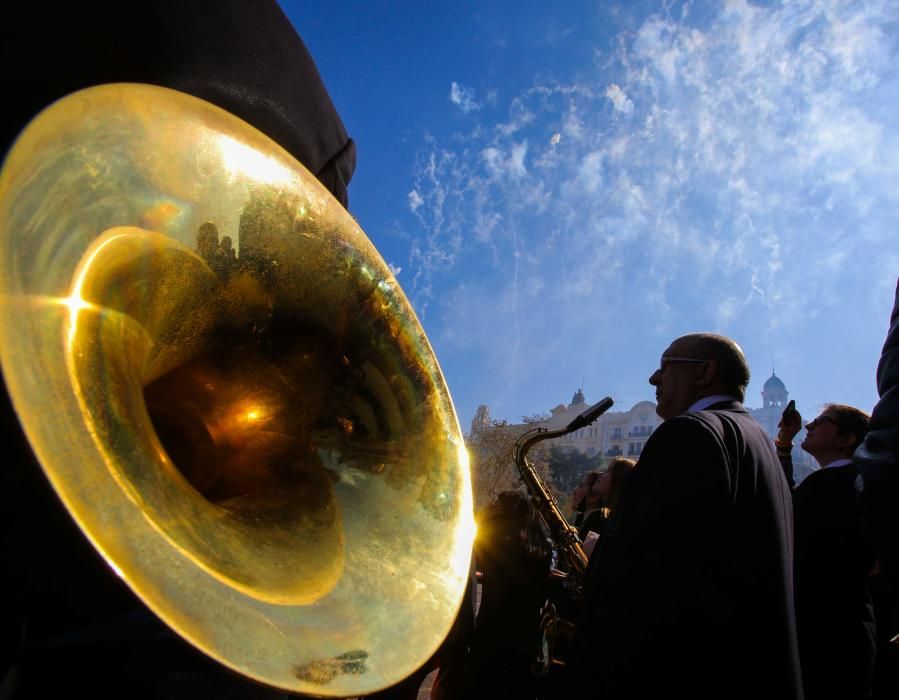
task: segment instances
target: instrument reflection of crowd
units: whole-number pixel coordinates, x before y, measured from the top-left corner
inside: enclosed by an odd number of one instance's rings
[[[197,252],[206,262],[219,278],[227,278],[237,266],[237,258],[231,237],[226,235],[220,238],[218,229],[214,223],[207,222],[200,226],[197,235]]]

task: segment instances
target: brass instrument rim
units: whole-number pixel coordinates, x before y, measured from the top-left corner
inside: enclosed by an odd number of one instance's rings
[[[466,583],[473,524],[467,454],[440,368],[408,302],[387,267],[351,217],[308,172],[275,143],[239,119],[199,99],[161,87],[117,83],[79,91],[51,105],[27,127],[7,156],[0,177],[0,358],[10,394],[29,442],[56,492],[90,541],[115,571],[166,624],[224,665],[267,685],[320,696],[358,695],[384,688],[412,672],[433,653],[452,624]],[[403,570],[411,585],[390,589],[394,597],[381,605],[428,613],[402,636],[415,642],[385,650],[382,638],[399,616],[378,612],[368,600],[369,591],[347,589],[346,578],[335,584],[341,595],[326,592],[305,605],[287,606],[233,586],[173,543],[165,522],[145,508],[146,495],[120,483],[102,458],[86,456],[106,452],[123,433],[108,433],[116,423],[92,423],[84,404],[107,389],[92,381],[78,389],[50,374],[71,374],[74,355],[67,343],[75,322],[96,312],[72,290],[77,267],[95,236],[110,225],[72,224],[73,238],[60,238],[64,216],[83,200],[77,192],[63,190],[67,162],[75,159],[83,171],[77,176],[88,182],[133,180],[148,188],[138,193],[143,219],[114,222],[185,239],[191,228],[179,219],[200,199],[207,208],[222,207],[223,194],[210,194],[212,180],[234,191],[248,172],[223,166],[225,143],[284,192],[297,186],[326,225],[319,229],[353,249],[358,264],[383,283],[377,288],[395,314],[390,329],[421,356],[432,402],[444,432],[443,455],[454,454],[445,472],[421,472],[439,480],[439,493],[453,508],[453,521],[431,528],[445,532],[441,541],[430,534],[428,516],[416,515],[419,531],[400,535],[407,549],[420,535],[433,551],[427,561],[445,562],[431,571]],[[99,146],[85,144],[60,150],[79,130],[96,138],[103,147],[142,148],[114,142],[113,136],[128,132],[161,139],[132,159],[146,171],[122,173]],[[379,651],[369,655],[368,673],[358,674],[343,655],[362,646]],[[320,660],[326,677],[333,667],[352,667],[323,682],[302,665]],[[374,494],[388,490],[383,480],[357,476]],[[192,135],[201,143],[188,157],[176,149]],[[194,158],[197,170],[176,172],[176,165]],[[355,541],[348,555],[354,562],[365,560]],[[160,157],[161,145],[175,146],[178,156]],[[379,558],[397,567],[404,558],[395,554]],[[357,572],[348,580],[380,587]],[[187,189],[174,196],[169,186],[180,180]],[[393,534],[390,524],[378,522],[369,527]],[[36,193],[37,183],[52,189],[53,195]],[[353,524],[349,535],[356,537],[367,528]],[[413,583],[427,592],[413,601]],[[49,211],[32,206],[34,201],[58,207]],[[362,601],[357,609],[346,603],[355,596]],[[312,652],[302,645],[318,639]],[[370,544],[379,553],[388,543]],[[111,472],[112,478],[95,478],[100,472]]]

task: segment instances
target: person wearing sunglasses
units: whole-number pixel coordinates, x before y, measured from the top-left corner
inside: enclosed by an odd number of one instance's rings
[[[818,698],[866,698],[870,696],[875,660],[875,627],[873,606],[868,584],[875,565],[875,555],[862,526],[862,516],[856,489],[858,472],[851,458],[868,431],[870,417],[867,413],[850,406],[831,403],[813,420],[806,425],[807,434],[800,446],[819,463],[820,469],[808,476],[794,490],[796,603],[801,662],[806,700]],[[786,472],[790,467],[790,448],[802,422],[801,415],[794,411],[783,417],[775,444]]]
[[[589,564],[576,653],[571,665],[572,688],[591,688],[588,697],[617,698],[687,697],[697,699],[802,698],[793,602],[792,561],[792,514],[789,488],[768,436],[741,404],[751,375],[742,350],[731,338],[705,333],[679,337],[662,353],[658,367],[648,379],[656,391],[657,412],[664,420],[647,441]]]
[[[870,419],[868,414],[854,407],[837,404],[830,404],[813,420],[806,424],[807,435],[801,444],[802,449],[811,455],[822,469],[849,465],[852,460],[852,455],[867,433]],[[775,442],[781,461],[789,457],[793,439],[800,431],[802,419],[798,411],[793,411],[781,419],[778,436]]]

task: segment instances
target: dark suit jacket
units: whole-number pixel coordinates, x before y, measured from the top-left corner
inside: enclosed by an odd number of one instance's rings
[[[606,699],[666,697],[715,698],[801,698],[794,616],[792,569],[792,517],[790,493],[769,438],[739,403],[727,403],[666,421],[650,436],[588,571],[578,651],[572,669],[578,689]]]
[[[804,687],[807,700],[836,697],[848,699],[869,697],[873,673],[875,644],[873,605],[867,587],[867,577],[874,563],[873,550],[863,532],[860,508],[855,489],[857,471],[852,464],[819,470],[808,477],[794,490],[797,618]]]
[[[873,695],[874,699],[899,697],[899,646],[888,641],[899,632],[899,282],[897,284],[889,328],[877,370],[877,386],[880,399],[872,410],[870,428],[863,443],[855,452],[853,460],[863,480],[861,499],[866,530],[871,537],[881,572],[868,583],[875,601],[878,643],[877,662]]]
[[[584,540],[589,532],[593,531],[598,534],[602,534],[605,524],[602,509],[598,508],[586,513],[584,519],[578,526],[578,535],[581,540]]]
[[[119,82],[142,82],[172,88],[204,99],[247,121],[285,148],[323,183],[343,205],[347,206],[347,187],[355,167],[356,151],[306,48],[275,0],[191,0],[155,0],[149,3],[74,3],[57,0],[39,3],[6,3],[0,14],[0,45],[5,62],[2,70],[5,104],[0,116],[0,146],[5,151],[18,131],[41,109],[67,94],[96,84]]]

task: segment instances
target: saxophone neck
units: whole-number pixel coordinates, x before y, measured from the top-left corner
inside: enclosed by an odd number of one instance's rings
[[[591,424],[612,407],[615,401],[610,397],[606,397],[584,411],[564,427],[556,430],[550,430],[540,427],[533,428],[525,433],[516,441],[513,454],[516,465],[521,469],[526,465],[526,454],[536,443],[565,435]]]

